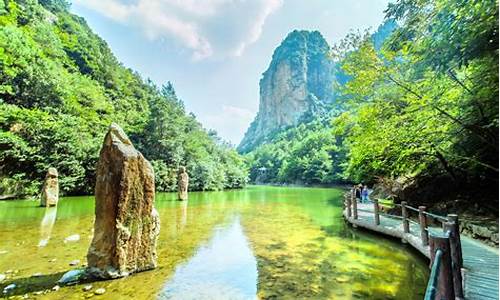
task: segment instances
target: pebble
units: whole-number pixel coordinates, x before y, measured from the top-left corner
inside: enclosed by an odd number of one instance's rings
[[[50,259],[49,262],[54,262],[58,259],[54,258],[52,259]]]
[[[78,234],[75,234],[71,235],[65,238],[64,242],[66,243],[69,242],[75,242],[80,240],[80,235]]]
[[[5,254],[9,252],[6,250],[0,250],[0,254]]]
[[[1,282],[6,279],[6,275],[4,274],[0,274],[0,282]]]
[[[60,286],[58,285],[55,286],[51,289],[54,291],[58,291],[60,288]]]
[[[76,266],[80,264],[80,260],[74,260],[70,262],[69,265],[72,266]]]
[[[5,271],[5,274],[9,274],[13,273],[13,270],[9,269],[10,270]]]
[[[10,284],[6,286],[3,290],[3,293],[6,294],[10,292],[12,290],[16,288],[16,284],[12,283],[14,284]]]
[[[338,277],[334,279],[339,283],[345,283],[349,281],[350,280],[346,277]]]
[[[97,295],[102,295],[107,291],[103,288],[98,288],[100,289],[96,289],[94,293]]]
[[[90,291],[92,289],[92,285],[85,285],[83,288],[84,291]]]
[[[31,276],[36,277],[41,277],[43,274],[39,272],[37,273],[35,273]]]
[[[40,295],[44,293],[44,291],[37,291],[33,293],[36,295]]]
[[[65,273],[57,282],[59,284],[67,285],[76,284],[81,278],[84,273],[84,270],[82,269],[74,269],[76,270],[71,270]]]

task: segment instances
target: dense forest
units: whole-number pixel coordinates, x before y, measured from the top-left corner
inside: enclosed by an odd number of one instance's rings
[[[60,187],[63,194],[93,193],[95,169],[104,134],[112,121],[122,126],[137,147],[154,166],[157,191],[171,191],[176,187],[177,167],[185,164],[191,177],[191,190],[213,190],[242,187],[246,183],[247,172],[242,158],[213,132],[207,132],[192,114],[187,114],[181,100],[177,98],[173,87],[169,82],[160,88],[119,63],[105,42],[90,30],[84,19],[69,13],[69,3],[63,0],[0,0],[0,194],[33,195],[39,192],[45,173],[49,167],[56,167],[60,175]]]
[[[346,83],[336,86],[338,97],[328,121],[322,118],[278,133],[270,142],[262,145],[247,155],[252,181],[317,184],[337,182],[394,183],[413,188],[414,197],[441,199],[445,198],[481,201],[487,206],[496,207],[498,186],[498,9],[496,1],[482,1],[431,0],[427,1],[398,1],[389,4],[386,10],[386,21],[373,35],[368,32],[352,32],[332,49],[331,56],[348,79]]]

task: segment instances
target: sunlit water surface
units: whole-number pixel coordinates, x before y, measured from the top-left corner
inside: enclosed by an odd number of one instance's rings
[[[41,208],[33,201],[0,201],[0,273],[8,276],[0,285],[0,293],[7,284],[17,284],[9,295],[41,299],[84,299],[92,297],[106,299],[370,299],[422,299],[428,275],[426,263],[418,254],[397,242],[352,229],[345,224],[341,215],[341,189],[272,187],[257,186],[235,191],[192,193],[188,202],[176,202],[176,194],[165,193],[157,195],[156,204],[161,220],[161,231],[158,243],[158,268],[118,280],[93,282],[91,291],[83,291],[84,284],[62,287],[57,291],[51,291],[61,275],[74,268],[85,266],[87,250],[91,240],[94,214],[94,197],[69,197],[61,199],[58,208]],[[103,296],[93,295],[96,288],[106,288]]]

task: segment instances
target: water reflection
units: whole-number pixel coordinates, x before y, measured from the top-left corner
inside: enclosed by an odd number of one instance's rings
[[[238,216],[228,226],[216,228],[213,237],[208,244],[198,249],[196,254],[186,263],[178,266],[171,280],[167,282],[159,296],[159,299],[255,299],[257,292],[257,262],[249,246],[248,241],[244,233]]]
[[[177,210],[177,214],[176,216],[177,220],[176,225],[177,223],[177,229],[179,233],[182,233],[183,230],[186,225],[187,221],[187,215],[188,201],[180,201],[179,209]]]
[[[57,206],[55,207],[48,207],[45,209],[45,213],[40,224],[40,239],[38,245],[38,247],[44,247],[48,244],[56,218],[57,214]]]

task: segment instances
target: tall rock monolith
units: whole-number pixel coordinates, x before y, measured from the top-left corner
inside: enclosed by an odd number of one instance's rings
[[[40,205],[44,207],[52,206],[56,206],[58,202],[59,195],[58,174],[57,168],[50,167],[47,172],[44,183],[42,188]]]
[[[94,236],[87,255],[88,266],[87,271],[93,277],[105,279],[122,277],[130,274],[155,268],[157,264],[156,244],[160,228],[159,217],[154,207],[155,196],[154,173],[152,166],[134,146],[121,128],[117,124],[112,124],[104,139],[97,168],[95,194],[95,213]]]
[[[186,167],[181,166],[179,169],[178,174],[178,199],[182,201],[183,200],[188,200],[188,193],[189,177],[186,171]]]

